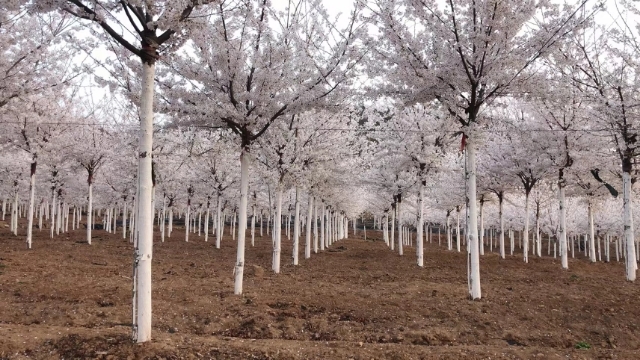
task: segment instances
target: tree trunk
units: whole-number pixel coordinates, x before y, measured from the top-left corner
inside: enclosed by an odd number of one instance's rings
[[[322,210],[320,222],[320,250],[323,251],[325,250],[325,216],[326,210],[325,206],[324,201],[321,201],[321,208]]]
[[[221,208],[222,204],[222,200],[220,194],[218,194],[217,204],[217,208],[216,233],[216,245],[215,245],[218,250],[219,248],[220,250],[222,233],[223,233],[224,224],[222,220]]]
[[[484,213],[483,209],[484,205],[484,201],[481,200],[480,205],[479,213],[480,221],[479,244],[479,253],[480,255],[484,255],[485,236],[484,235]]]
[[[478,229],[477,224],[476,172],[475,149],[475,142],[472,136],[467,139],[466,151],[465,152],[467,163],[465,167],[468,205],[469,209],[469,224],[467,224],[467,237],[469,242],[470,252],[469,271],[470,293],[471,299],[481,299],[480,272],[478,238],[477,233]]]
[[[28,249],[31,249],[32,245],[32,233],[34,213],[35,189],[35,176],[37,164],[34,160],[31,164],[29,195],[28,219],[27,232],[27,238],[26,240]]]
[[[503,200],[502,195],[499,199],[499,220],[500,228],[499,245],[500,257],[504,260],[506,256],[505,249],[504,226],[503,207]]]
[[[457,216],[456,221],[456,241],[457,251],[460,252],[461,250],[461,243],[460,224],[460,210],[458,206],[456,209]]]
[[[313,228],[314,233],[313,238],[313,249],[314,253],[318,254],[318,207],[315,198],[313,200],[314,205],[313,208],[314,215],[313,213]]]
[[[537,206],[538,210],[536,213],[536,221],[535,225],[536,237],[536,252],[538,257],[541,257],[542,252],[541,237],[540,233],[539,210],[539,202]]]
[[[136,219],[136,227],[138,235],[135,251],[135,299],[134,310],[137,316],[134,325],[134,338],[139,343],[149,341],[151,337],[152,310],[151,305],[151,291],[152,285],[151,274],[153,238],[152,177],[153,105],[155,64],[143,61],[142,88],[140,107],[139,171],[138,192],[138,211]]]
[[[596,262],[595,239],[594,224],[594,220],[593,207],[591,201],[589,201],[588,204],[589,227],[589,253],[591,262]],[[598,250],[599,248],[599,241],[598,243]]]
[[[383,238],[385,242],[386,245],[389,246],[389,233],[388,235],[389,223],[388,212],[386,212],[382,219],[383,223],[382,225],[383,233]],[[354,221],[354,226],[355,224],[355,219]],[[354,234],[355,236],[355,232],[354,230]]]
[[[448,250],[453,250],[452,238],[450,222],[450,216],[451,215],[447,214],[446,221],[446,233],[448,246]]]
[[[299,192],[297,186],[295,192],[295,198],[294,231],[293,238],[294,236],[293,243],[293,265],[299,265],[299,248],[300,226],[300,215]],[[288,218],[291,219],[291,217]]]
[[[305,251],[305,259],[310,258],[311,252],[311,230],[313,215],[313,208],[314,206],[313,197],[309,194],[306,224],[306,228]]]
[[[255,245],[255,218],[256,214],[255,205],[252,206],[251,226],[251,244],[253,248]]]
[[[424,211],[424,193],[425,183],[423,180],[420,187],[418,202],[418,211],[419,217],[417,227],[417,240],[416,238],[417,246],[417,264],[420,268],[424,266],[424,260],[423,237]]]
[[[236,228],[237,214],[236,210],[234,210],[232,220],[231,219],[232,225],[231,223],[232,229],[232,240],[236,241]]]
[[[391,236],[390,241],[390,248],[393,252],[394,251],[395,243],[395,229],[396,211],[396,207],[393,207],[392,212],[391,226],[390,235]]]
[[[188,242],[189,238],[190,222],[191,218],[190,217],[191,214],[190,209],[191,208],[190,204],[191,200],[189,199],[188,199],[186,212],[184,224],[185,224],[185,242]]]
[[[86,240],[89,245],[91,245],[92,233],[92,227],[91,225],[93,221],[93,209],[92,205],[93,200],[92,195],[92,175],[89,175],[88,190],[88,194],[87,217],[87,227]]]
[[[568,256],[567,245],[566,222],[565,195],[564,182],[561,180],[558,185],[559,185],[558,193],[559,195],[559,218],[558,241],[559,241],[562,269],[568,269]]]
[[[525,193],[525,227],[523,235],[524,249],[523,248],[524,262],[528,264],[529,244],[529,193]]]
[[[631,185],[631,177],[630,172],[623,168],[623,199],[624,221],[624,243],[626,247],[626,255],[625,259],[626,263],[626,276],[628,281],[635,281],[636,277],[636,257],[632,222]]]
[[[171,207],[169,208],[168,221],[168,230],[167,237],[170,238],[172,230],[173,224],[173,207]]]
[[[280,264],[281,242],[281,230],[282,226],[281,222],[282,216],[282,207],[283,189],[280,183],[277,190],[276,201],[276,215],[274,227],[275,239],[274,243],[273,256],[273,264],[272,268],[275,273],[280,273]]]
[[[247,223],[248,188],[249,178],[249,156],[247,148],[243,148],[240,156],[241,168],[240,198],[239,213],[237,257],[235,269],[235,275],[234,294],[238,295],[242,294],[243,286],[243,275],[245,259],[245,239]]]
[[[207,201],[207,207],[205,216],[204,231],[204,237],[205,235],[204,241],[207,242],[208,242],[209,229],[210,211],[209,207],[210,207],[209,201]]]
[[[403,255],[403,241],[401,231],[402,233],[401,213],[401,201],[398,201],[396,208],[397,210],[398,233],[398,253],[399,255]]]
[[[55,189],[53,189],[52,199],[50,214],[51,225],[50,232],[50,237],[53,238],[55,229],[55,213],[57,197],[57,193]],[[91,226],[89,222],[87,222],[87,226]]]

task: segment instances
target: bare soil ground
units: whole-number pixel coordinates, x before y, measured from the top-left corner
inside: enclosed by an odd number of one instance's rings
[[[406,248],[404,257],[392,252],[380,241],[365,241],[359,237],[339,241],[330,248],[295,267],[290,264],[291,241],[284,240],[282,274],[271,273],[271,237],[256,237],[256,247],[247,246],[247,265],[243,296],[234,296],[232,272],[236,253],[235,244],[226,233],[221,250],[194,234],[186,244],[182,230],[177,228],[167,242],[155,242],[153,265],[153,342],[140,345],[131,342],[132,246],[121,236],[95,230],[92,246],[84,243],[85,232],[78,231],[48,239],[48,230],[35,231],[33,250],[26,250],[23,226],[19,238],[10,234],[4,223],[0,223],[0,359],[337,359],[536,359],[640,358],[640,284],[625,282],[622,262],[589,264],[584,258],[570,260],[570,271],[561,270],[559,259],[532,257],[529,264],[523,264],[520,254],[501,261],[494,252],[481,257],[483,300],[468,301],[465,253],[450,252],[436,244],[426,244],[426,266],[422,270],[416,266],[414,248]]]

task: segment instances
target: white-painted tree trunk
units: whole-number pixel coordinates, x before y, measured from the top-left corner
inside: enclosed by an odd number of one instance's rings
[[[504,260],[506,256],[505,247],[504,227],[503,200],[499,200],[499,220],[500,228],[499,243],[499,247],[500,257]]]
[[[484,235],[484,213],[483,209],[484,205],[484,201],[481,201],[480,204],[479,215],[480,219],[480,223],[479,242],[478,240],[479,246],[479,253],[480,255],[484,255],[485,236]]]
[[[631,198],[632,194],[631,183],[631,177],[629,172],[623,171],[623,199],[624,221],[624,243],[626,247],[626,254],[625,258],[626,266],[626,276],[628,281],[635,281],[636,277],[636,270],[637,268],[632,219],[632,209]]]
[[[71,229],[72,231],[76,229],[76,218],[78,210],[78,209],[75,205],[73,208],[73,219],[71,222]],[[42,227],[42,217],[40,217],[40,227]],[[42,210],[40,210],[41,215],[42,214]]]
[[[223,235],[224,224],[222,218],[222,209],[221,211],[222,203],[222,199],[220,194],[219,193],[217,201],[217,205],[216,236],[216,245],[215,245],[217,249],[220,249],[221,243],[222,233]]]
[[[325,223],[326,227],[325,232],[326,230],[326,236],[325,234],[326,239],[325,246],[327,247],[331,246],[332,242],[332,238],[331,237],[332,233],[331,231],[332,219],[332,215],[331,210],[327,209],[326,216],[326,221]]]
[[[318,207],[317,202],[314,197],[314,201],[313,212],[314,210],[313,219],[313,229],[314,227],[313,245],[314,253],[318,253],[318,245],[319,240],[318,235]]]
[[[391,235],[390,242],[390,247],[391,251],[394,251],[395,243],[395,227],[396,211],[396,207],[393,207],[392,211],[391,226],[390,237]]]
[[[565,195],[564,184],[560,181],[558,190],[559,202],[559,219],[558,223],[559,223],[558,233],[559,251],[561,258],[561,264],[563,269],[568,269],[568,256],[567,245],[566,222]]]
[[[207,242],[208,242],[209,229],[210,213],[209,205],[209,201],[207,201],[207,207],[205,216],[204,231],[204,237],[205,235],[204,241]]]
[[[591,262],[596,262],[595,241],[594,220],[593,207],[591,202],[589,199],[588,205],[589,227],[589,250],[590,258]],[[598,254],[600,251],[600,244],[598,240]]]
[[[480,273],[479,252],[477,230],[478,232],[477,219],[476,174],[475,147],[475,141],[472,135],[467,140],[465,153],[466,159],[466,164],[465,171],[466,175],[467,195],[469,211],[469,224],[467,224],[467,231],[466,235],[468,239],[470,248],[469,273],[469,280],[470,284],[469,288],[471,299],[481,299]]]
[[[37,163],[33,162],[31,165],[30,183],[29,190],[29,201],[28,214],[27,237],[26,241],[27,243],[27,248],[31,250],[32,244],[33,222],[34,213],[35,191],[35,179],[36,167]]]
[[[383,238],[387,246],[390,246],[389,241],[389,232],[388,234],[389,226],[389,216],[388,212],[386,212],[383,218]],[[355,220],[354,223],[355,225]]]
[[[112,227],[112,233],[115,234],[117,230],[117,218],[119,214],[117,206],[116,208],[113,208],[113,212]]]
[[[451,215],[447,214],[446,221],[446,233],[448,246],[448,250],[453,250],[452,235],[450,221],[450,216]]]
[[[93,209],[92,204],[93,206],[92,186],[92,183],[91,180],[88,184],[88,195],[87,216],[87,227],[86,240],[89,245],[91,245],[92,233],[92,227],[91,225],[93,221]]]
[[[397,205],[397,209],[398,215],[397,213],[398,223],[398,254],[402,256],[403,254],[403,243],[401,233],[402,229],[402,225],[401,220],[402,220],[401,213],[401,203],[402,202],[398,201]]]
[[[188,242],[189,240],[190,220],[191,220],[190,217],[191,214],[190,209],[190,198],[188,201],[185,218],[184,225],[185,223],[185,242]]]
[[[57,192],[54,188],[53,190],[52,201],[51,205],[50,216],[51,223],[50,232],[50,237],[53,238],[55,229],[56,207],[57,196]],[[91,225],[87,221],[87,226]]]
[[[126,200],[123,204],[122,217],[122,238],[125,239],[126,239],[127,234],[128,208]]]
[[[523,250],[524,262],[528,264],[529,242],[529,193],[525,194],[525,226],[523,234],[524,249]]]
[[[417,240],[416,238],[417,246],[417,264],[420,268],[424,266],[424,260],[423,237],[424,211],[424,189],[425,185],[422,181],[420,188],[418,202],[418,211],[419,215],[417,227]]]
[[[457,218],[456,219],[456,241],[457,251],[460,252],[461,250],[461,246],[462,238],[460,232],[460,209],[458,206],[456,209]]]
[[[63,202],[59,201],[57,207],[56,226],[56,235],[59,235],[62,225],[62,203]]]
[[[536,248],[537,256],[540,257],[542,256],[542,246],[541,242],[542,242],[540,231],[540,225],[539,218],[536,218]]]
[[[274,228],[275,238],[273,252],[273,264],[272,268],[275,273],[280,273],[281,236],[282,224],[281,225],[282,213],[282,208],[283,188],[281,184],[277,188],[276,203],[276,214]]]
[[[172,230],[173,222],[173,207],[170,207],[169,210],[168,218],[168,222],[167,237],[170,238]]]
[[[307,212],[306,227],[305,250],[305,259],[310,258],[311,254],[311,229],[313,217],[314,199],[310,193],[308,197],[309,199]],[[314,248],[315,246],[317,244],[314,244]],[[317,253],[317,247],[316,250]]]
[[[151,293],[152,285],[151,274],[153,237],[152,176],[153,106],[155,65],[143,62],[142,89],[140,104],[140,122],[139,159],[138,200],[136,222],[136,228],[138,236],[135,249],[135,279],[134,314],[136,314],[136,320],[134,324],[134,337],[137,343],[149,341],[151,337],[151,324],[152,320]]]
[[[300,226],[300,215],[299,192],[297,186],[295,192],[295,212],[294,217],[295,217],[294,221],[293,248],[293,265],[299,265],[299,248]],[[288,218],[291,219],[291,216]]]
[[[251,226],[251,244],[253,248],[255,245],[255,225],[256,209],[254,204],[252,207]]]
[[[322,210],[320,222],[320,250],[323,251],[325,250],[325,226],[326,208],[324,202],[325,201],[321,201],[321,208]]]
[[[234,294],[238,295],[242,294],[243,286],[243,276],[245,261],[245,242],[247,222],[248,190],[249,176],[249,156],[248,149],[243,148],[240,156],[241,168],[240,198],[239,211],[239,221],[237,254],[237,258],[234,273],[235,273]]]

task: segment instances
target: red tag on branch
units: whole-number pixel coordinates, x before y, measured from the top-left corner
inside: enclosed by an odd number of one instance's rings
[[[462,136],[461,143],[460,152],[464,151],[466,144],[466,134],[463,133]]]

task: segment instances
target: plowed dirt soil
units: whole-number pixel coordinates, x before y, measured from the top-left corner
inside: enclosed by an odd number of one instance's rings
[[[567,359],[615,358],[640,360],[640,284],[625,281],[623,262],[590,264],[582,255],[570,260],[570,270],[562,270],[558,259],[532,257],[526,265],[519,254],[503,260],[489,251],[481,258],[482,300],[468,300],[465,252],[448,251],[434,243],[425,245],[425,268],[415,266],[415,249],[407,246],[404,257],[390,251],[381,240],[371,241],[378,234],[368,231],[369,241],[353,235],[305,261],[302,254],[299,266],[290,265],[291,241],[283,240],[283,266],[280,275],[271,273],[271,237],[256,237],[254,248],[247,242],[244,295],[234,297],[232,272],[236,254],[235,242],[226,233],[220,249],[193,233],[185,243],[183,229],[177,228],[163,244],[156,238],[153,261],[153,342],[138,345],[131,342],[132,245],[119,234],[94,231],[93,245],[84,244],[85,231],[76,231],[49,239],[48,230],[36,231],[32,250],[27,250],[24,241],[25,228],[21,227],[19,237],[11,235],[5,222],[0,223],[0,359],[422,359]]]

